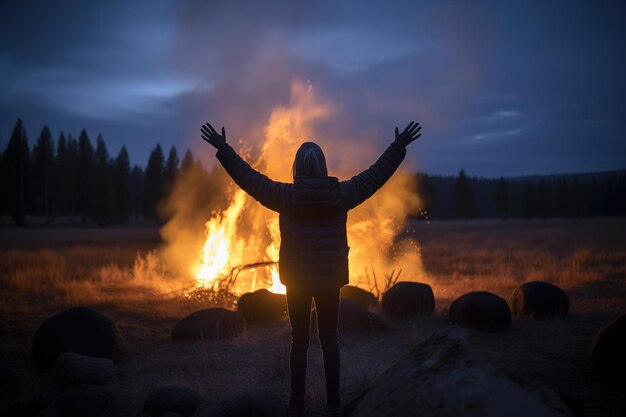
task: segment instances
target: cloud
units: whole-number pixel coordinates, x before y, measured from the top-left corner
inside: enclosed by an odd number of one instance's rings
[[[472,137],[476,140],[480,141],[496,139],[500,139],[518,135],[526,130],[525,128],[514,128],[516,129],[503,130],[476,134]]]
[[[133,161],[143,163],[157,140],[164,146],[191,147],[202,153],[196,127],[208,118],[229,127],[234,137],[257,141],[272,109],[288,102],[292,80],[307,80],[338,104],[341,114],[320,125],[317,134],[356,144],[365,137],[379,150],[392,138],[394,127],[417,118],[423,125],[424,137],[409,150],[417,168],[435,173],[456,173],[461,166],[474,167],[477,174],[502,175],[527,170],[547,172],[620,168],[626,165],[625,156],[626,108],[623,104],[626,86],[622,79],[626,69],[626,29],[620,19],[626,8],[621,2],[550,4],[480,2],[471,4],[435,2],[297,2],[281,0],[267,2],[189,1],[84,3],[76,0],[59,4],[19,2],[3,4],[0,22],[0,136],[8,136],[18,116],[23,118],[29,131],[39,131],[43,125],[76,132],[85,127],[94,132],[102,132],[112,148],[127,144]],[[601,152],[587,139],[588,134],[602,142]],[[582,121],[602,121],[592,127]]]

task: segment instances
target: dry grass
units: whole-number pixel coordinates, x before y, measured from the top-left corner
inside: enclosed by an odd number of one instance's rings
[[[488,290],[506,298],[516,286],[526,281],[539,280],[550,282],[572,292],[590,287],[605,296],[615,295],[610,303],[619,301],[619,295],[624,295],[623,280],[626,275],[626,223],[622,220],[589,220],[574,222],[553,221],[517,222],[479,221],[469,224],[450,222],[439,224],[417,224],[415,233],[420,240],[423,263],[440,305],[445,308],[451,300],[464,293],[477,290]],[[625,305],[607,305],[606,301],[598,307],[607,311],[617,311]]]
[[[566,289],[571,298],[571,314],[567,319],[551,320],[516,319],[510,331],[501,335],[487,335],[470,331],[470,338],[487,357],[512,373],[528,376],[584,402],[588,416],[623,415],[625,404],[618,392],[593,382],[589,367],[589,348],[594,332],[605,322],[626,311],[626,221],[620,219],[559,222],[452,222],[411,225],[420,243],[424,268],[437,300],[436,313],[433,317],[397,327],[389,336],[342,337],[342,372],[344,397],[349,399],[368,386],[380,372],[431,332],[446,325],[447,306],[457,296],[473,290],[489,290],[506,298],[519,283],[529,280],[548,280]],[[250,389],[267,386],[286,399],[288,392],[288,324],[286,320],[274,325],[251,328],[235,340],[210,343],[170,343],[168,334],[176,321],[188,313],[207,306],[197,301],[166,297],[162,294],[185,284],[181,279],[168,280],[146,253],[157,245],[159,241],[120,236],[105,242],[72,243],[65,230],[63,241],[57,244],[26,244],[0,252],[0,358],[18,364],[17,394],[0,406],[0,414],[23,404],[25,408],[44,403],[55,393],[50,373],[35,370],[30,359],[30,346],[35,329],[48,316],[73,305],[89,305],[98,308],[118,323],[127,344],[127,354],[118,366],[113,388],[118,396],[123,415],[139,415],[144,397],[153,387],[167,382],[193,387],[207,399],[220,400]],[[315,345],[310,350],[308,393],[311,415],[323,414],[324,395],[320,348]],[[137,251],[141,253],[144,264],[136,264]]]

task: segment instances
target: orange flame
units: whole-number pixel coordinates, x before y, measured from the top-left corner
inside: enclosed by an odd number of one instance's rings
[[[255,202],[250,202],[250,197],[238,187],[233,193],[229,205],[223,212],[216,214],[205,223],[206,237],[202,250],[202,256],[192,269],[199,287],[211,287],[216,285],[218,279],[239,266],[264,261],[278,262],[280,239],[278,215]],[[403,268],[403,280],[415,280],[422,278],[421,260],[417,246],[405,247],[401,257],[390,259],[386,254],[394,244],[394,239],[407,214],[415,211],[418,204],[413,176],[403,173],[396,173],[386,186],[371,199],[351,213],[348,224],[348,238],[351,249],[349,266],[354,276],[368,267],[386,274],[392,268]],[[312,85],[294,82],[292,86],[292,98],[289,106],[276,108],[272,113],[268,124],[265,128],[265,139],[262,145],[259,158],[251,165],[276,181],[290,182],[292,158],[300,144],[311,139],[312,127],[318,121],[327,119],[336,106],[332,102],[315,97]],[[276,293],[286,293],[286,288],[280,283],[278,267],[274,263],[264,277],[258,278],[259,270],[253,270],[253,278],[236,282],[236,292],[254,291],[258,285]],[[337,143],[320,141],[321,147],[339,152]],[[358,170],[368,167],[369,163],[365,163],[356,169],[354,160],[350,168]]]

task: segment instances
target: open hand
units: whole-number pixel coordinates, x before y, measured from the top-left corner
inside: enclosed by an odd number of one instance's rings
[[[402,133],[399,133],[398,127],[395,128],[395,141],[400,144],[406,147],[408,145],[421,136],[421,126],[417,122],[412,121],[404,130]]]
[[[225,129],[223,126],[221,130],[221,135],[219,135],[215,129],[208,123],[206,123],[201,127],[202,139],[204,140],[216,148],[219,149],[225,145],[226,141]]]

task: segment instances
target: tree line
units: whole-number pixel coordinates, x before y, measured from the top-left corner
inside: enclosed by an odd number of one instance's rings
[[[183,211],[192,213],[205,212],[224,202],[217,194],[227,181],[226,175],[217,168],[209,174],[188,149],[181,162],[176,147],[172,146],[166,159],[159,143],[151,152],[145,169],[137,165],[131,166],[127,149],[123,146],[116,156],[110,156],[103,135],[98,135],[94,147],[86,131],[82,130],[77,137],[61,132],[55,141],[48,127],[44,126],[31,149],[22,121],[18,119],[5,149],[0,150],[0,215],[9,215],[18,227],[25,224],[27,215],[43,217],[48,225],[60,217],[69,217],[103,226],[126,223],[139,220],[162,221],[173,215],[173,209],[160,204],[172,191],[176,180],[184,172],[193,184],[184,193],[193,193]],[[626,216],[626,170],[603,173],[520,177],[495,179],[470,177],[462,169],[457,176],[444,176],[417,174],[418,192],[422,200],[422,213],[429,218],[442,219],[504,218],[578,218],[590,216]]]
[[[0,205],[0,215],[10,215],[16,225],[24,226],[27,215],[42,216],[48,225],[61,216],[79,218],[83,223],[90,221],[102,226],[127,223],[138,219],[159,220],[158,204],[169,192],[180,171],[193,168],[201,170],[208,177],[200,162],[195,160],[192,152],[188,150],[180,162],[175,146],[170,149],[166,160],[160,144],[151,151],[145,170],[137,165],[131,166],[127,149],[123,146],[116,156],[110,156],[103,136],[99,134],[94,147],[85,129],[77,137],[61,132],[55,141],[48,127],[44,126],[31,149],[22,121],[18,119],[5,149],[0,150],[0,187],[2,194]]]
[[[626,216],[626,170],[600,173],[516,177],[499,179],[470,177],[462,169],[457,176],[433,176],[425,174],[417,174],[419,193],[422,198],[423,208],[429,218],[451,219],[494,218],[543,218],[572,218]]]

